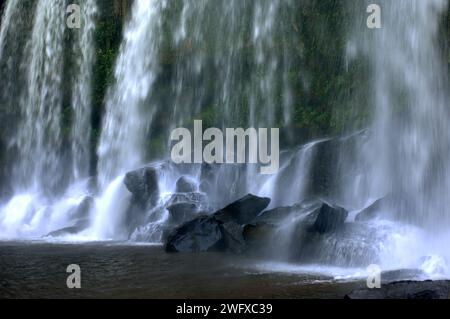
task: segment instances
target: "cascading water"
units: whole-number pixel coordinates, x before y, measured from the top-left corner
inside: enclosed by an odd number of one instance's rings
[[[336,202],[353,210],[386,195],[394,195],[382,212],[383,218],[363,225],[346,223],[343,232],[322,237],[320,245],[309,247],[311,261],[348,267],[378,261],[384,268],[419,267],[429,270],[448,256],[443,243],[450,223],[445,196],[449,186],[449,135],[445,127],[449,119],[444,62],[438,48],[439,18],[448,3],[443,0],[413,0],[381,1],[383,24],[382,30],[368,30],[363,22],[356,24],[349,45],[352,59],[360,49],[371,66],[371,97],[375,106],[373,125],[368,131],[341,140],[324,139],[301,146],[290,126],[293,121],[298,91],[308,90],[307,71],[302,69],[304,45],[299,42],[298,12],[310,4],[291,1],[195,1],[135,0],[116,64],[113,83],[108,91],[98,151],[98,183],[100,195],[96,199],[86,198],[90,191],[84,178],[88,178],[91,141],[91,70],[94,58],[95,0],[82,1],[83,29],[72,34],[73,44],[66,44],[65,0],[41,0],[33,4],[10,0],[5,10],[0,35],[0,62],[3,78],[0,107],[10,110],[18,104],[17,124],[5,133],[14,169],[11,178],[15,196],[0,209],[0,236],[11,238],[37,237],[61,228],[72,235],[71,239],[158,241],[170,220],[166,207],[176,198],[193,199],[213,211],[249,193],[272,198],[271,208],[297,204],[309,196],[322,196],[334,200],[333,193],[314,192],[311,180],[328,173],[323,149],[336,147],[353,138],[358,141],[355,154],[344,149],[332,172],[341,178]],[[205,127],[282,128],[283,140],[290,148],[282,151],[279,174],[270,176],[261,175],[256,165],[173,165],[170,160],[170,132],[177,127],[191,128],[195,119],[202,119]],[[157,176],[158,200],[140,216],[131,204],[134,199],[124,184],[125,174],[155,160],[160,160]],[[304,216],[291,216],[282,223],[275,235],[283,259],[291,255],[299,222]],[[67,121],[67,107],[62,87],[66,78],[71,82],[69,132],[62,130],[62,123]],[[176,183],[183,175],[195,183],[188,195],[178,193]],[[75,57],[68,76],[65,51],[68,47]],[[33,21],[22,19],[22,5],[35,12]],[[26,41],[15,43],[14,39],[19,33],[26,34]],[[91,202],[93,208],[82,214],[77,210]]]
[[[81,2],[84,15],[82,29],[76,30],[75,43],[72,48],[66,43],[66,9],[68,2],[64,0],[41,0],[33,5],[27,2],[19,4],[13,0],[8,2],[2,26],[2,52],[1,61],[8,71],[18,69],[18,79],[23,79],[24,85],[20,86],[16,78],[9,76],[2,87],[2,101],[9,110],[19,109],[17,116],[17,125],[9,138],[8,147],[11,158],[11,178],[15,195],[8,204],[1,208],[0,217],[1,237],[18,237],[41,236],[52,230],[67,226],[71,221],[73,209],[81,202],[86,192],[86,187],[80,178],[87,178],[89,169],[90,94],[91,80],[90,75],[94,57],[93,44],[93,21],[96,11],[95,0],[88,0]],[[71,137],[67,136],[63,131],[64,84],[67,79],[71,84],[73,118],[71,120]],[[28,20],[25,16],[30,9],[35,13],[29,32],[18,24]],[[66,49],[78,56],[71,69],[71,74],[65,74],[68,62]],[[8,34],[13,32],[25,32],[26,38],[20,35],[18,43]],[[9,49],[16,46],[20,49],[17,54]],[[16,19],[8,19],[14,15]]]
[[[73,158],[72,163],[72,170],[73,179],[76,180],[89,176],[90,157],[91,141],[89,137],[91,136],[91,123],[92,69],[95,57],[94,39],[95,23],[94,18],[97,13],[97,6],[95,0],[90,0],[83,3],[81,15],[85,17],[82,30],[76,33],[76,38],[74,44],[74,55],[78,57],[75,66],[76,74],[73,81],[72,99],[73,121],[71,138],[72,154]]]
[[[295,5],[290,1],[180,1],[169,4],[165,1],[136,0],[133,5],[131,20],[126,28],[115,72],[115,83],[109,90],[101,140],[98,151],[99,159],[98,169],[101,189],[105,190],[116,177],[142,165],[150,159],[168,159],[170,155],[169,146],[170,132],[177,127],[192,126],[193,119],[204,119],[205,125],[223,128],[232,127],[272,127],[289,124],[292,116],[291,70],[295,54],[296,33],[292,23]],[[299,186],[293,188],[294,194],[276,194],[284,191],[273,184],[286,184],[285,180],[299,172],[304,176],[311,161],[310,148],[299,149],[296,154],[286,153],[285,166],[289,166],[286,172],[278,177],[261,176],[256,166],[218,165],[213,167],[215,182],[207,188],[210,201],[220,206],[250,192],[280,198],[273,204],[291,204],[303,198],[305,188],[300,179],[293,182]],[[168,167],[173,171],[160,180],[160,189],[172,189],[183,171]],[[201,165],[197,165],[191,177],[199,181]],[[231,184],[226,195],[221,189],[225,180]],[[172,59],[170,69],[163,59]],[[115,210],[114,215],[124,215],[124,211]],[[298,157],[301,162],[300,166],[294,163]]]
[[[154,111],[153,107],[146,104],[159,68],[158,61],[158,49],[161,44],[162,11],[166,5],[166,1],[138,1],[134,3],[132,18],[125,32],[115,72],[116,83],[110,90],[106,105],[106,114],[104,120],[102,134],[98,151],[99,159],[98,169],[99,173],[99,184],[103,188],[114,178],[127,171],[143,164],[144,157],[142,153],[145,148],[146,129]]]
[[[448,105],[448,88],[446,59],[440,50],[440,20],[448,5],[446,0],[401,0],[397,1],[379,1],[382,12],[382,29],[370,30],[365,27],[365,20],[355,24],[354,33],[349,46],[350,59],[356,57],[359,52],[365,56],[371,65],[371,103],[375,106],[373,123],[368,141],[361,147],[357,155],[360,163],[345,170],[345,174],[353,175],[356,166],[360,167],[358,178],[346,184],[346,202],[367,203],[388,196],[379,210],[381,218],[386,218],[395,223],[381,253],[381,261],[385,267],[417,267],[420,257],[431,255],[450,258],[448,251],[441,245],[448,237],[450,215],[448,211],[448,195],[450,176],[450,137],[448,127],[450,116]],[[379,228],[383,229],[384,222],[380,221]]]

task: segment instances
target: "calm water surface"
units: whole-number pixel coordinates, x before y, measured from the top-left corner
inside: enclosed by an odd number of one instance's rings
[[[210,253],[204,254],[166,254],[160,246],[135,246],[119,244],[64,244],[0,242],[0,298],[192,298],[342,298],[345,294],[362,285],[362,282],[337,282],[323,275],[317,275],[258,270],[256,261],[244,257]],[[81,267],[82,281],[82,289],[74,290],[68,289],[66,285],[67,276],[66,269],[69,264],[77,264]]]

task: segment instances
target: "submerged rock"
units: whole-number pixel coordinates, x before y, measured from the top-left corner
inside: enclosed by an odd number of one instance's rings
[[[270,198],[263,198],[259,197],[249,194],[224,208],[214,214],[217,219],[225,223],[231,221],[241,225],[251,224],[255,219],[270,203]]]
[[[345,296],[346,299],[448,299],[450,295],[450,281],[401,281],[382,285],[380,289],[358,289]]]
[[[67,227],[54,231],[51,232],[45,236],[43,237],[60,237],[69,235],[73,235],[79,233],[84,230],[89,226],[89,219],[83,219],[78,221],[72,226],[68,227]]]
[[[89,226],[90,220],[89,215],[92,208],[94,204],[94,199],[90,196],[86,196],[80,203],[79,205],[69,211],[69,214],[72,222],[72,226],[67,227],[57,230],[51,232],[43,237],[58,237],[75,234],[79,233],[84,230]]]

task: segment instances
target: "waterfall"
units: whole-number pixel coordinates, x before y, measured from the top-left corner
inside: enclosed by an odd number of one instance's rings
[[[55,190],[60,182],[61,171],[65,171],[61,166],[60,155],[62,139],[61,133],[62,107],[63,100],[62,91],[62,74],[64,66],[64,48],[65,12],[60,9],[65,7],[65,0],[51,1],[40,0],[37,5],[33,29],[26,49],[27,77],[28,91],[19,100],[23,121],[19,127],[14,142],[19,153],[19,160],[14,168],[15,174],[19,180],[20,187],[34,191]]]
[[[289,76],[295,54],[293,44],[297,39],[291,23],[296,6],[290,1],[179,1],[169,6],[165,1],[154,1],[136,0],[133,7],[131,20],[126,29],[115,72],[115,83],[109,90],[101,140],[98,150],[100,183],[103,188],[116,177],[131,169],[143,164],[150,159],[166,159],[170,156],[169,145],[170,131],[177,127],[193,125],[193,119],[204,119],[209,127],[272,127],[289,124],[292,118],[291,109],[293,103]],[[257,177],[253,171],[249,170],[247,182],[249,188]],[[171,59],[167,64],[163,59]]]
[[[89,175],[91,143],[91,115],[92,111],[91,107],[92,85],[92,69],[95,57],[94,35],[95,29],[95,23],[94,18],[97,13],[97,5],[95,0],[87,0],[82,7],[81,13],[84,18],[84,22],[80,31],[76,33],[76,37],[73,50],[74,54],[77,58],[75,65],[72,93],[72,105],[73,119],[71,139],[72,152],[73,156],[72,165],[72,173],[74,181]]]
[[[19,5],[20,1],[16,0],[17,1],[9,1],[7,4],[3,14],[2,21],[2,27],[0,33],[0,58],[2,57],[6,38],[7,34],[10,30],[11,29],[15,30],[18,29],[17,27],[12,25],[13,23],[17,23],[21,20],[17,20],[17,16],[20,12],[20,8]]]
[[[132,10],[132,18],[125,32],[115,72],[116,83],[109,91],[106,106],[106,110],[98,152],[99,160],[98,168],[99,174],[99,182],[102,188],[114,178],[127,171],[134,168],[143,163],[144,158],[142,153],[145,148],[146,132],[146,127],[151,120],[154,107],[145,104],[152,89],[159,68],[158,61],[158,49],[161,43],[162,31],[162,11],[166,5],[166,1],[152,1],[136,0]]]
[[[428,223],[437,226],[450,217],[446,212],[448,208],[446,196],[449,186],[450,136],[448,130],[449,117],[446,63],[439,45],[439,24],[440,18],[447,8],[447,0],[418,1],[406,0],[404,1],[383,1],[381,5],[383,16],[383,26],[380,30],[369,31],[358,23],[358,30],[353,40],[371,64],[371,87],[373,99],[374,111],[371,139],[368,145],[363,148],[362,159],[366,164],[368,170],[366,188],[360,194],[374,198],[395,194],[398,200],[391,209],[397,210],[395,218],[421,225]],[[407,212],[400,208],[402,201],[409,201],[411,209]]]
[[[450,133],[448,129],[450,118],[448,99],[447,59],[442,52],[440,23],[448,5],[447,0],[408,0],[390,1],[379,1],[382,12],[382,28],[371,30],[365,27],[366,20],[357,20],[349,42],[349,60],[363,56],[370,65],[368,102],[373,106],[373,116],[369,140],[361,146],[351,167],[347,166],[344,174],[354,176],[354,181],[345,183],[346,199],[354,203],[370,203],[379,198],[388,198],[379,210],[381,218],[395,223],[394,229],[383,243],[384,252],[380,254],[383,265],[389,267],[415,267],[421,256],[436,255],[449,259],[448,251],[441,244],[448,240],[450,222],[448,193],[450,189]],[[381,221],[377,228],[384,228]],[[363,6],[370,3],[364,1]]]
[[[83,21],[81,29],[69,30],[66,25],[66,8],[69,3],[65,0],[41,0],[35,2],[9,0],[7,4],[1,32],[1,61],[2,71],[8,75],[2,83],[1,97],[2,105],[17,120],[17,124],[10,129],[7,142],[11,174],[10,178],[14,195],[8,204],[0,209],[0,228],[2,237],[15,236],[39,236],[58,227],[63,227],[70,223],[70,211],[79,204],[87,190],[81,180],[88,177],[89,170],[91,87],[91,71],[94,59],[94,42],[93,35],[96,6],[95,0],[80,1],[83,13]],[[77,58],[71,62],[68,52]],[[11,223],[7,221],[16,219],[17,223]],[[29,23],[31,11],[33,18]],[[69,31],[72,37],[68,41]],[[70,96],[69,103],[66,96]]]

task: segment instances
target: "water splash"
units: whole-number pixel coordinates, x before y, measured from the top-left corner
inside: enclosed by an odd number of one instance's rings
[[[83,22],[80,30],[73,31],[73,43],[67,43],[66,10],[67,1],[63,0],[16,1],[10,0],[7,5],[1,31],[1,58],[2,74],[6,73],[1,90],[1,102],[9,116],[15,116],[16,125],[6,125],[10,132],[6,133],[8,161],[12,166],[7,168],[12,186],[12,198],[0,210],[0,223],[1,235],[10,238],[26,238],[42,236],[56,229],[70,226],[73,221],[71,213],[90,192],[89,183],[86,179],[89,172],[91,89],[91,73],[94,60],[94,45],[93,32],[95,28],[94,20],[97,8],[95,0],[84,0],[80,2],[83,12]],[[69,124],[63,123],[65,81],[69,81],[71,90],[71,105],[73,116]],[[67,51],[77,57],[76,61],[69,61]],[[69,126],[70,135],[63,131],[63,125]],[[72,63],[70,72],[66,72],[67,64]],[[34,19],[29,19],[30,11]]]

